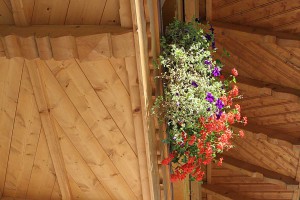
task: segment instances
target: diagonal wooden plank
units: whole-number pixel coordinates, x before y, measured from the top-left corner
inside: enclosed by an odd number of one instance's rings
[[[133,123],[131,107],[130,97],[124,86],[108,60],[101,60],[93,62],[83,62],[79,63],[79,64],[85,75],[108,111],[126,138],[131,147],[137,152],[136,147],[136,142]]]
[[[71,199],[72,197],[70,187],[68,182],[67,173],[65,167],[64,162],[57,135],[57,132],[54,126],[52,116],[51,118],[50,108],[47,102],[48,100],[47,94],[45,92],[45,87],[43,77],[44,76],[42,70],[41,71],[42,66],[32,66],[27,64],[27,68],[29,72],[31,81],[33,88],[34,93],[37,103],[38,107],[43,128],[44,129],[50,154],[52,159],[58,181],[62,194],[62,199]]]
[[[55,172],[47,143],[44,131],[42,128],[40,135],[37,148],[34,162],[32,171],[28,188],[26,196],[25,195],[26,199],[50,199],[53,188],[56,180],[55,173]],[[58,189],[59,191],[59,186]],[[60,198],[61,200],[61,195]]]
[[[71,60],[63,62],[49,61],[46,62],[54,74],[56,78],[88,126],[112,161],[134,192],[138,198],[141,194],[138,161],[136,154],[136,147],[132,148],[126,137],[126,133],[121,132],[115,121],[113,121],[112,117],[107,110],[105,106],[99,98],[80,68],[78,64],[75,60]],[[120,103],[117,100],[111,99],[112,103]],[[108,95],[114,91],[106,91]],[[122,93],[122,90],[118,90],[119,93]],[[100,65],[97,67],[105,67]]]
[[[1,129],[0,138],[0,196],[2,196],[4,187],[9,154],[13,129],[15,121],[15,117],[17,106],[19,92],[23,67],[24,60],[19,58],[9,60],[4,58],[0,58],[0,119],[0,131]]]
[[[75,183],[80,189],[79,194],[73,193],[73,187],[72,189],[72,193],[75,198],[94,199],[104,200],[108,200],[112,199],[99,181],[85,162],[71,142],[65,134],[59,125],[56,121],[54,122],[59,138],[59,142],[64,153],[63,157],[65,161],[67,171],[69,176],[71,176]]]
[[[27,65],[33,68],[37,68],[38,65],[43,73],[44,82],[46,86],[45,89],[48,99],[48,103],[53,117],[58,123],[85,161],[97,177],[111,197],[115,199],[136,199],[131,189],[126,181],[112,162],[110,158],[114,156],[113,148],[108,156],[100,144],[74,106],[50,70],[43,61],[39,60],[34,61],[27,61]]]
[[[25,197],[30,179],[32,169],[38,143],[40,133],[41,129],[41,123],[30,80],[29,74],[27,69],[25,66],[23,73],[19,96],[12,139],[7,172],[4,193],[5,196],[15,197],[18,198]]]

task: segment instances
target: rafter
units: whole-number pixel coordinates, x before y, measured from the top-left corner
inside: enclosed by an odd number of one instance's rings
[[[238,77],[238,81],[240,84],[240,88],[242,88],[246,90],[255,91],[258,93],[268,93],[274,97],[276,98],[287,99],[294,102],[299,102],[300,104],[300,90],[275,84],[253,79],[245,77],[240,76]]]
[[[281,174],[261,167],[259,166],[248,163],[234,158],[229,156],[223,155],[222,154],[224,165],[224,167],[235,170],[235,171],[239,171],[244,174],[249,175],[252,177],[263,177],[265,182],[276,184],[283,184],[291,188],[298,188],[299,182],[290,177]]]
[[[247,197],[239,193],[233,191],[226,188],[220,187],[219,185],[207,184],[203,184],[202,187],[202,192],[207,193],[205,194],[211,195],[224,200],[242,200],[240,199],[247,200],[252,200],[252,198]]]
[[[300,48],[300,38],[299,34],[294,34],[275,32],[265,29],[253,27],[237,25],[233,24],[214,21],[213,24],[215,28],[215,31],[217,35],[229,36],[233,38],[237,38],[238,40],[247,41],[252,41],[260,43],[275,43],[280,46],[285,47],[287,47]]]
[[[34,0],[29,0],[25,1],[19,0],[10,0],[12,7],[13,16],[15,24],[18,26],[26,26],[30,25],[30,18],[32,13],[32,9],[34,5]]]

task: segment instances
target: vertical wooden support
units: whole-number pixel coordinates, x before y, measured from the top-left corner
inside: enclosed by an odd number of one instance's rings
[[[187,0],[185,1],[184,2],[184,9],[185,17],[185,21],[188,22],[192,21],[193,18],[198,18],[199,16],[199,0]]]
[[[212,177],[212,164],[208,164],[210,165],[207,165],[206,172],[207,180],[207,184],[211,184],[212,180],[211,181]],[[207,200],[212,200],[212,195],[211,194],[207,194]]]
[[[181,0],[176,0],[177,9],[176,10],[175,17],[179,20],[183,21],[184,17],[183,8],[184,8],[183,1]]]
[[[49,150],[56,174],[59,186],[61,191],[62,197],[65,200],[72,199],[71,192],[69,184],[66,170],[57,134],[54,124],[53,118],[51,115],[51,109],[48,105],[47,100],[47,95],[45,91],[45,84],[43,81],[43,72],[47,66],[40,60],[34,61],[26,61],[26,65],[29,72],[32,85],[35,97],[38,107],[42,124],[45,134]]]
[[[206,20],[210,22],[213,20],[212,11],[212,1],[214,0],[206,0]]]

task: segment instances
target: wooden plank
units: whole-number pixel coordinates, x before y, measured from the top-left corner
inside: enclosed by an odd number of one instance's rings
[[[129,93],[129,87],[128,72],[127,74],[125,59],[118,59],[113,57],[109,60],[115,71],[118,75],[119,78],[122,82],[128,93]]]
[[[11,140],[15,122],[15,118],[19,93],[20,86],[24,60],[19,58],[11,59],[9,60],[4,58],[0,58],[0,92],[1,96],[0,101],[0,128],[1,132],[0,137],[0,187],[1,191],[0,196],[2,196],[6,177],[8,160],[11,144]]]
[[[42,25],[49,24],[63,24],[65,23],[65,19],[70,0],[54,0],[50,1],[46,0],[35,0],[33,13],[31,23],[32,25],[39,24],[44,24]]]
[[[276,27],[285,26],[291,24],[292,24],[298,21],[297,18],[300,14],[299,8],[295,10],[291,10],[290,12],[286,12],[278,15],[273,16],[269,18],[260,20],[253,22],[254,25],[258,27],[265,27],[265,28],[269,27],[273,29],[276,29]]]
[[[148,132],[149,136],[142,134],[137,134],[145,131],[143,125],[142,109],[141,100],[139,88],[139,80],[136,63],[135,57],[125,58],[126,67],[128,74],[130,90],[130,95],[133,114],[133,119],[135,130],[136,139],[140,165],[141,176],[147,173],[147,168],[143,165],[146,163],[155,163],[150,172],[148,171],[152,176],[159,173],[158,171],[156,150],[155,146],[150,146],[149,152],[147,156],[149,160],[146,160],[145,156],[142,151],[147,148],[144,142],[145,140],[152,144],[153,144],[155,140],[151,134],[153,132]],[[159,190],[159,180],[157,175],[156,177],[152,177],[153,185],[155,189],[156,194],[156,198],[159,198],[157,193]],[[150,183],[143,183],[146,185]]]
[[[243,13],[253,11],[261,7],[268,6],[272,6],[272,0],[262,0],[258,1],[254,0],[240,0],[229,4],[228,4],[219,8],[214,10],[215,14],[214,13],[215,18],[219,20],[220,21],[224,21],[221,19],[225,19],[231,16],[243,14]]]
[[[212,22],[214,17],[213,10],[213,0],[206,0],[206,20],[210,22]]]
[[[130,28],[132,28],[133,27],[132,16],[130,2],[130,0],[121,0],[119,1],[120,7],[119,13],[120,17],[120,21],[121,27]]]
[[[284,159],[282,158],[280,154],[279,155],[268,148],[260,141],[255,138],[252,138],[251,135],[249,137],[246,133],[245,138],[247,139],[247,143],[245,140],[237,139],[234,140],[234,144],[236,144],[241,152],[241,154],[243,153],[247,154],[246,158],[247,159],[243,161],[248,161],[247,156],[249,157],[249,156],[255,159],[253,163],[251,163],[262,167],[276,172],[284,175],[293,177],[296,173],[296,168],[293,164],[289,163],[285,163]]]
[[[22,27],[16,26],[0,25],[0,35],[3,36],[12,35],[10,34],[26,37],[30,36],[35,35],[39,37],[47,36],[52,37],[66,36],[70,35],[75,36],[84,36],[105,33],[120,34],[125,33],[132,32],[132,29],[125,28],[115,25],[38,25]]]
[[[18,104],[16,113],[15,122],[12,138],[6,177],[6,181],[4,189],[4,195],[17,198],[25,197],[26,195],[29,183],[37,146],[41,129],[41,123],[31,84],[30,79],[26,66],[23,71],[22,79],[18,101]]]
[[[49,150],[45,135],[43,128],[41,131],[39,140],[37,148],[34,162],[29,183],[28,188],[26,195],[26,199],[50,199],[51,197],[52,192],[56,179],[55,172]],[[61,195],[60,198],[61,200]]]
[[[292,199],[293,193],[294,192],[245,192],[244,194],[254,199]]]
[[[299,184],[299,182],[288,176],[263,168],[259,166],[248,163],[225,155],[222,155],[223,159],[224,158],[223,162],[227,164],[225,167],[228,165],[229,165],[242,169],[241,172],[245,171],[249,172],[262,174],[264,178],[272,179],[268,181],[270,184],[270,181],[275,184],[279,182],[282,182],[287,185],[296,186],[296,188]]]
[[[201,187],[202,189],[201,183],[200,183],[196,181],[192,181],[191,184],[191,199],[194,200],[202,200],[202,191]]]
[[[120,23],[120,19],[121,17],[119,13],[119,0],[108,0],[110,1],[106,1],[106,4],[103,12],[100,19],[99,24],[102,25],[119,25]]]
[[[51,196],[51,200],[60,200],[62,197],[59,187],[57,180],[56,180],[53,188]],[[74,194],[72,189],[72,195]],[[69,179],[70,181],[70,178]],[[70,184],[71,186],[71,183]]]
[[[247,65],[252,67],[255,71],[251,71],[252,77],[253,79],[257,79],[259,80],[268,82],[273,83],[278,85],[282,85],[288,87],[299,89],[299,85],[294,83],[294,81],[290,79],[287,75],[284,70],[280,69],[273,70],[273,66],[272,66],[267,63],[263,62],[261,58],[258,58],[256,53],[247,49],[244,45],[238,42],[234,39],[230,37],[222,37],[222,46],[226,48],[226,50],[227,50],[236,55],[239,60],[243,60],[243,63],[248,63]],[[261,66],[259,70],[255,70],[255,66],[259,66],[257,65]],[[220,38],[216,38],[218,39],[216,40],[220,42]],[[246,71],[245,67],[242,68]]]
[[[76,60],[71,60],[63,62],[58,62],[51,60],[53,61],[45,61],[54,74],[56,78],[82,117],[106,153],[129,185],[132,190],[137,197],[141,196],[138,159],[136,155],[136,141],[128,136],[134,135],[125,132],[121,132],[115,121],[110,113],[111,109],[107,109],[107,99],[100,100],[93,88],[86,77],[81,70]],[[127,101],[121,96],[122,92],[126,97],[126,91],[123,85],[118,84],[121,86],[117,88],[113,86],[109,85],[112,91],[106,90],[105,92],[108,97],[110,93],[119,94],[119,96],[114,96],[115,99],[110,99],[111,103],[116,105],[116,107],[121,106],[127,110],[126,105],[119,103],[122,101]],[[106,72],[106,75],[110,75],[109,71],[104,66],[98,65],[97,67],[103,68]],[[116,98],[122,100],[117,102]],[[96,77],[100,78],[96,73]],[[106,65],[108,62],[104,62]],[[65,66],[69,66],[66,69]],[[103,62],[98,63],[102,64]]]
[[[26,26],[30,25],[31,21],[32,14],[34,5],[34,0],[20,1],[22,0],[10,0],[12,6],[12,10],[15,24],[18,26]]]
[[[273,28],[274,31],[286,32],[293,33],[299,33],[300,31],[300,23],[299,21],[295,21],[295,22],[283,25],[278,26]]]
[[[1,2],[0,0],[0,14],[1,12],[0,20],[0,24],[5,24],[10,25],[14,24],[13,14],[12,13],[9,9],[6,3],[2,0]]]
[[[203,188],[202,190],[204,193],[212,195],[217,197],[218,198],[229,200],[233,199],[234,200],[242,200],[240,199],[247,200],[251,200],[251,198],[248,198],[248,197],[241,194],[237,193],[233,191],[231,191],[225,188],[222,188],[216,185],[208,184],[203,184],[202,187]]]
[[[247,24],[254,25],[256,20],[257,21],[262,20],[262,19],[271,18],[271,16],[275,16],[279,14],[286,13],[292,10],[298,9],[300,5],[300,1],[280,0],[281,1],[276,0],[278,1],[273,1],[274,3],[270,5],[259,7],[257,9],[249,10],[249,12],[244,12],[238,15],[234,15],[226,19],[226,21],[233,22],[237,24]],[[256,0],[251,0],[252,4]]]
[[[75,146],[73,145],[57,122],[55,120],[54,124],[57,131],[61,148],[65,155],[63,155],[66,165],[66,169],[69,176],[71,176],[75,183],[80,189],[80,193],[72,196],[74,196],[77,198],[94,199],[98,199],[107,200],[112,199],[107,192],[103,186],[96,177],[79,153]]]
[[[65,24],[86,24],[94,25],[99,24],[100,19],[104,11],[105,6],[106,2],[105,1],[91,0],[87,1],[83,0],[70,0],[67,13],[66,16]]]
[[[115,199],[135,199],[131,189],[126,181],[112,162],[110,158],[115,156],[115,152],[113,148],[108,156],[97,139],[93,134],[68,97],[48,67],[41,60],[36,60],[34,61],[27,61],[28,66],[35,70],[39,66],[43,71],[43,76],[46,87],[45,88],[45,93],[47,94],[49,107],[51,108],[51,113],[53,117],[58,123],[73,144],[78,150],[78,151],[88,165],[111,197]]]
[[[192,21],[193,18],[198,18],[199,16],[199,0],[187,0],[189,1],[184,1],[185,17],[185,21],[188,22]]]
[[[58,182],[59,184],[63,199],[71,199],[72,197],[70,187],[68,181],[67,174],[58,139],[57,132],[54,126],[53,121],[52,115],[50,111],[50,107],[47,102],[48,100],[47,93],[45,92],[45,88],[43,76],[43,66],[37,66],[39,65],[33,66],[27,62],[26,65],[29,72],[32,85],[38,107],[43,128],[44,129],[50,154],[53,161],[53,163]]]
[[[238,38],[239,40],[247,42],[247,41],[251,41],[259,43],[276,43],[281,46],[286,47],[298,47],[300,42],[300,36],[296,34],[284,33],[271,31],[267,29],[252,27],[248,26],[244,26],[232,24],[221,22],[215,22],[212,24],[216,27],[215,28],[216,35],[221,35],[229,37]]]

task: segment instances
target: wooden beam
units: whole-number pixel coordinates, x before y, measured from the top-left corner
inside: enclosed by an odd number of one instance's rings
[[[226,188],[220,187],[219,185],[207,184],[203,184],[202,187],[202,191],[208,195],[210,195],[214,196],[223,200],[252,200],[252,199],[239,193],[237,193],[233,191]]]
[[[26,65],[29,72],[31,81],[33,88],[34,93],[38,107],[42,124],[46,137],[47,142],[49,149],[50,154],[52,159],[56,175],[62,196],[62,198],[66,200],[68,199],[72,199],[71,191],[64,162],[63,158],[62,153],[58,139],[57,132],[55,128],[53,118],[51,115],[51,111],[48,105],[47,100],[47,95],[45,92],[45,86],[43,82],[43,68],[45,67],[42,62],[38,62],[34,65]]]
[[[264,138],[269,142],[273,144],[280,145],[288,147],[293,148],[293,144],[295,146],[299,146],[300,144],[300,138],[297,138],[293,136],[287,134],[281,131],[274,130],[260,125],[256,125],[250,122],[249,122],[247,126],[239,125],[235,125],[235,127],[251,133],[252,134],[256,134],[256,138]]]
[[[267,29],[258,28],[254,27],[244,26],[227,23],[219,22],[215,21],[214,20],[213,25],[215,28],[216,37],[218,35],[222,35],[227,37],[236,38],[237,40],[248,41],[253,41],[259,43],[273,43],[278,45],[282,47],[287,47],[300,48],[300,38],[299,34],[294,34],[278,32],[271,31]]]
[[[288,99],[294,102],[299,102],[300,104],[300,90],[275,84],[262,81],[245,77],[241,76],[238,76],[238,83],[242,84],[243,89],[254,90],[269,90],[270,94],[275,98],[284,99]],[[261,92],[264,93],[266,92]]]
[[[293,187],[298,188],[299,182],[292,178],[270,170],[263,168],[259,166],[248,163],[234,158],[229,156],[223,155],[221,156],[224,158],[223,162],[225,167],[240,171],[241,172],[247,175],[253,173],[252,177],[262,176],[266,182],[276,184],[284,184],[290,187]],[[256,174],[258,173],[259,175]]]
[[[52,25],[50,29],[47,25],[43,28],[34,28],[31,30],[28,28],[17,27],[13,26],[9,32],[0,28],[0,56],[4,57],[5,56],[9,58],[18,57],[23,57],[30,60],[32,59],[39,58],[46,60],[53,58],[56,60],[66,60],[72,58],[78,58],[81,60],[95,60],[114,57],[118,58],[122,58],[135,55],[134,39],[132,30],[113,26],[109,26],[113,29],[108,28],[100,29],[94,26],[86,26],[83,28],[70,26],[64,27],[58,26],[57,29]],[[107,33],[100,33],[103,31]],[[63,32],[59,32],[60,29]]]
[[[192,21],[193,18],[198,18],[199,16],[199,0],[186,0],[185,2],[184,0],[185,17],[185,21],[188,22]]]
[[[0,25],[0,35],[2,36],[13,35],[11,34],[17,35],[22,37],[26,37],[34,35],[38,37],[48,36],[51,37],[56,37],[69,35],[76,36],[82,36],[98,34],[104,33],[119,34],[125,33],[132,32],[132,28],[127,28],[121,27],[118,25],[37,25],[22,27],[18,26],[6,25]]]
[[[210,22],[212,22],[213,18],[212,8],[212,4],[213,0],[206,0],[206,20]]]

